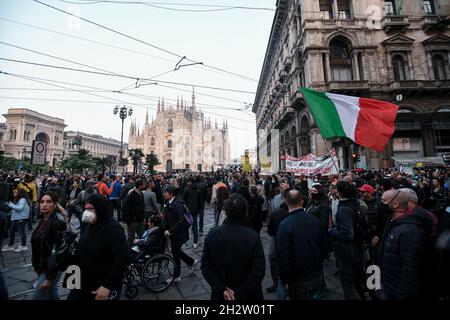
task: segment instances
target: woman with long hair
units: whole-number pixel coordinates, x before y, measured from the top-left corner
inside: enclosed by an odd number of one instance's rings
[[[22,189],[14,189],[13,192],[14,195],[13,202],[9,202],[8,205],[12,210],[11,219],[11,226],[9,232],[9,244],[2,248],[2,252],[11,251],[20,252],[28,249],[27,247],[25,227],[28,222],[29,217],[30,213],[30,209],[28,197],[26,191]],[[18,229],[21,237],[21,244],[14,250],[14,245],[16,229]]]
[[[33,296],[33,300],[58,300],[58,292],[57,285],[59,274],[56,265],[49,265],[48,261],[53,252],[61,243],[63,233],[67,228],[66,220],[64,216],[60,211],[61,210],[58,206],[58,194],[52,191],[47,191],[40,196],[39,205],[41,215],[41,219],[38,225],[33,232],[31,236],[32,254],[32,264],[34,269],[38,276]]]

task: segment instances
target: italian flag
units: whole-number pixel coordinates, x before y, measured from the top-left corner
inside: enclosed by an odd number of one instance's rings
[[[399,106],[379,100],[356,97],[316,91],[305,88],[300,89],[310,110],[314,117],[323,137],[325,138],[340,137],[346,137],[358,144],[375,150],[379,152],[383,152],[385,147],[395,130],[395,122],[396,116]]]

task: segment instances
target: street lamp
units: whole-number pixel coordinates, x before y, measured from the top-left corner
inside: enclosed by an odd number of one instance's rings
[[[124,124],[124,120],[128,117],[126,116],[130,116],[133,114],[133,110],[132,107],[128,107],[128,109],[125,105],[121,107],[118,105],[117,104],[113,110],[113,114],[115,115],[119,113],[119,116],[122,121],[121,138],[120,160],[120,166],[122,166],[124,161],[123,160],[123,136]]]

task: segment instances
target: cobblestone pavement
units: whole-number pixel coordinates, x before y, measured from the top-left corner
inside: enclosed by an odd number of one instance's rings
[[[33,284],[36,279],[36,275],[31,266],[31,247],[29,240],[31,232],[28,232],[28,250],[18,253],[12,252],[0,253],[0,261],[3,275],[7,284],[10,297],[13,300],[30,300],[33,289]],[[156,294],[148,292],[143,288],[139,288],[139,293],[135,300],[210,300],[210,287],[202,275],[199,264],[194,274],[189,276],[188,267],[182,263],[182,281],[174,284],[164,292]],[[325,261],[325,276],[328,290],[321,299],[328,300],[343,300],[343,293],[339,283],[339,279],[335,275],[336,268],[334,259]],[[265,288],[270,286],[272,282],[270,275],[268,256],[270,238],[263,227],[261,234],[262,242],[266,256],[266,274],[263,280],[263,289],[266,300],[276,300],[276,293],[267,293]],[[204,237],[200,237],[199,246],[195,249],[192,248],[192,238],[184,245],[183,250],[190,256],[195,259],[201,260]],[[213,226],[213,212],[211,208],[205,208],[205,236],[209,229]],[[66,299],[68,290],[61,287],[60,284],[59,289],[60,299]],[[76,228],[77,221],[72,220],[72,225]],[[16,247],[19,243],[18,234],[16,236]],[[4,239],[3,245],[8,240]],[[124,295],[122,299],[127,299]]]

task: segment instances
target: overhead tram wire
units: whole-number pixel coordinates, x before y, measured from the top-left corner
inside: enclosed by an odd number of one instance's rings
[[[17,74],[13,73],[5,72],[0,71],[0,75],[2,73],[8,75],[20,78],[26,79],[37,80],[55,83],[73,86],[91,89],[93,90],[82,90],[85,92],[96,92],[113,93],[117,93],[131,96],[156,99],[160,97],[137,94],[135,94],[119,91],[121,90],[115,90],[84,85],[68,82],[66,82],[49,79]],[[212,107],[219,109],[231,111],[237,111],[241,109],[237,108],[232,108],[225,106],[215,105],[203,103],[197,103],[197,105],[201,106],[205,109]],[[57,91],[74,91],[70,88],[66,88],[64,90],[60,89]],[[174,99],[166,98],[169,101],[177,101]],[[54,89],[48,89],[46,91],[56,90]],[[155,102],[158,100],[154,100]]]
[[[176,60],[166,58],[145,53],[145,52],[138,51],[125,48],[105,43],[85,38],[60,32],[53,30],[41,27],[20,22],[13,20],[0,17],[0,20],[24,26],[35,29],[68,37],[104,46],[124,51],[131,53],[165,61],[175,63],[178,61]],[[230,77],[234,76],[227,73],[219,71],[211,70],[213,69],[206,70],[207,68],[201,65],[195,65],[192,67],[199,69],[204,70],[218,74],[224,75]]]
[[[0,56],[0,60],[12,62],[32,65],[44,67],[60,69],[64,70],[94,74],[108,76],[119,77],[124,78],[131,79],[135,81],[137,80],[144,81],[157,81],[147,78],[143,78],[124,75],[100,72],[81,69],[72,68],[55,65],[44,64],[35,62],[20,60],[5,58]],[[232,92],[243,93],[255,95],[256,93],[254,92],[236,89],[224,88],[187,83],[182,83],[178,82],[157,80],[158,82],[171,84],[183,86],[203,88],[207,89]]]
[[[103,104],[110,104],[115,102],[103,101],[98,101],[80,100],[62,99],[40,98],[22,97],[0,96],[0,99],[20,100],[35,101],[41,101],[62,102],[82,103]],[[148,104],[137,104],[127,103],[136,107],[141,107],[146,109],[148,108],[152,108],[154,107],[149,107]],[[231,128],[248,132],[254,132],[251,130],[245,129],[237,127],[230,125],[227,127]]]
[[[42,83],[48,85],[60,88],[67,89],[71,91],[77,92],[93,96],[100,97],[100,98],[114,100],[112,101],[139,106],[141,105],[138,103],[132,103],[125,101],[99,95],[88,92],[86,92],[82,90],[75,89],[62,86],[49,83],[44,81],[27,78],[26,76],[20,76],[5,72],[1,71],[0,70],[0,74],[3,74],[13,76],[18,78],[22,78],[26,80],[33,81],[38,83]],[[249,123],[253,123],[253,121],[246,120],[229,116],[218,114],[208,111],[204,111],[204,113],[215,115],[222,117],[224,117],[236,120]],[[155,97],[155,99],[146,98],[142,98],[140,99],[145,99],[149,101],[157,102],[158,101]]]
[[[248,10],[271,11],[275,11],[275,8],[262,7],[242,6],[221,5],[217,4],[216,5],[184,3],[162,2],[138,1],[104,1],[100,0],[86,1],[78,1],[58,0],[66,3],[76,4],[87,5],[103,3],[112,4],[131,4],[146,5],[159,6],[163,9],[167,9],[179,11],[207,12],[210,12],[207,10],[187,10],[170,8],[166,7],[161,7],[165,5],[189,7],[200,7],[219,8],[218,11],[222,9],[237,10],[235,9]],[[215,9],[208,9],[211,10]]]
[[[81,17],[50,5],[38,0],[32,0],[35,2],[53,9],[66,14],[77,18],[81,20],[94,25],[101,28],[120,35],[138,42],[149,46],[153,48],[164,52],[170,55],[175,56],[179,58],[183,58],[183,56],[158,46],[152,44],[121,32],[105,26],[90,20]],[[209,68],[227,73],[238,77],[256,82],[259,80],[254,79],[232,72],[205,64],[202,65]],[[185,59],[195,63],[199,62],[194,60],[189,59]]]

